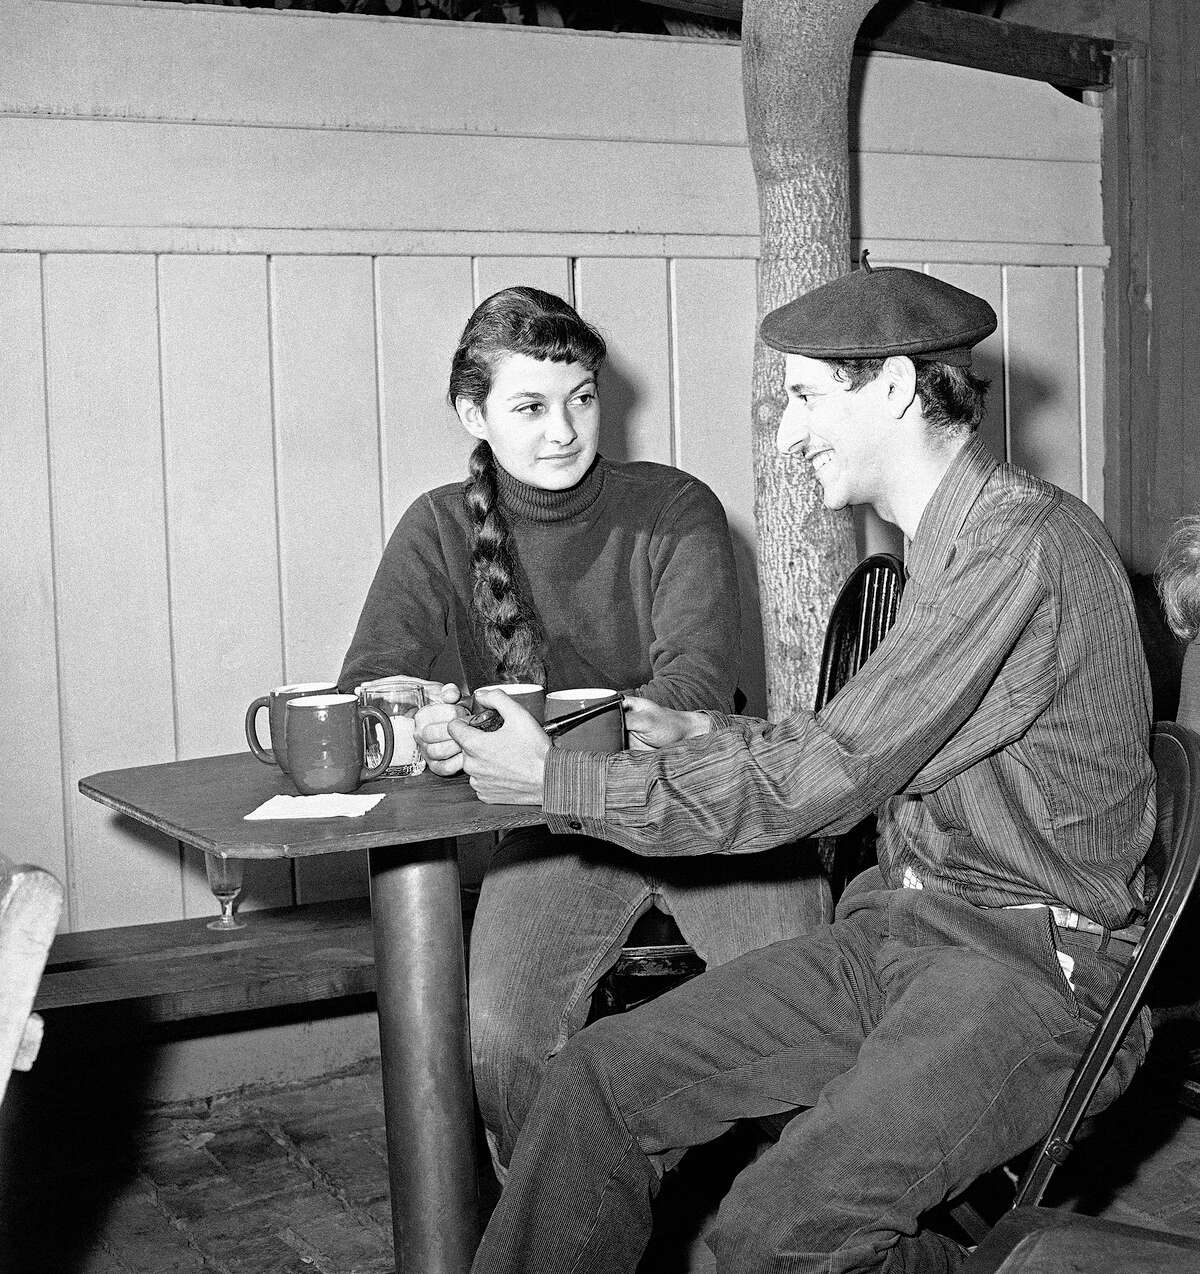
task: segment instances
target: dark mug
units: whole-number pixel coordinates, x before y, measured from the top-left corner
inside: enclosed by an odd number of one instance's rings
[[[285,741],[291,781],[301,793],[307,795],[354,791],[361,783],[380,777],[391,763],[394,739],[390,717],[378,708],[362,705],[354,695],[329,694],[291,698],[285,704],[283,737]],[[382,749],[375,765],[364,764],[369,732],[377,729],[382,739]]]
[[[504,683],[477,687],[474,692],[474,696],[478,696],[481,691],[499,690],[526,709],[540,724],[544,718],[546,694],[543,686],[532,683]],[[485,706],[482,702],[473,697],[474,710],[479,711]]]
[[[276,687],[268,694],[255,699],[248,708],[245,720],[245,734],[250,749],[257,759],[268,764],[276,764],[285,774],[289,772],[288,766],[284,726],[284,711],[287,702],[296,697],[338,693],[336,683],[297,683]],[[268,724],[271,747],[263,747],[257,734],[257,715],[262,708],[268,708]]]
[[[553,738],[553,746],[563,749],[615,753],[625,749],[626,743],[623,711],[621,701],[615,698],[610,708],[565,729]],[[545,697],[545,719],[547,723],[570,712],[589,707],[599,699],[615,697],[611,689],[585,688],[549,692]]]

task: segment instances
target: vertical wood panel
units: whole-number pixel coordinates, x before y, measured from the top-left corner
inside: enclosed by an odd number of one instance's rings
[[[1081,268],[1078,272],[1079,298],[1080,364],[1080,432],[1082,455],[1083,498],[1102,519],[1104,515],[1104,472],[1105,452],[1104,419],[1105,352],[1104,347],[1104,271],[1094,268]]]
[[[1148,363],[1151,416],[1132,456],[1135,541],[1132,546],[1134,563],[1143,571],[1151,569],[1176,514],[1196,505],[1197,491],[1183,489],[1186,451],[1196,452],[1196,443],[1185,447],[1185,437],[1196,438],[1195,407],[1197,384],[1195,343],[1189,340],[1200,295],[1193,251],[1196,221],[1194,139],[1200,125],[1195,63],[1196,47],[1185,44],[1189,12],[1197,7],[1179,0],[1150,0],[1149,87],[1147,134],[1149,162],[1147,203],[1149,277],[1144,281],[1151,308],[1149,339],[1134,355]]]
[[[4,791],[0,806],[0,845],[11,859],[36,863],[67,881],[61,754],[46,429],[40,259],[35,254],[0,255],[0,461],[4,487],[0,505],[0,592],[7,601],[8,618],[0,627],[0,678],[6,715],[37,733],[35,750],[21,729],[0,729],[0,770],[4,775]]]
[[[927,272],[945,281],[982,297],[990,303],[998,316],[998,330],[974,348],[972,372],[990,380],[985,417],[980,427],[980,433],[999,460],[1007,459],[1004,347],[1004,321],[1003,274],[1001,266],[949,264],[938,263],[927,268]]]
[[[244,750],[243,715],[248,702],[283,680],[268,338],[266,263],[262,257],[166,256],[159,264],[165,468],[177,732],[180,758]],[[241,907],[284,905],[292,900],[291,864],[281,861],[248,864]],[[186,915],[215,913],[217,906],[208,887],[201,853],[184,851],[184,906]]]
[[[85,928],[178,917],[181,911],[179,855],[175,843],[117,818],[74,791],[78,779],[89,772],[162,761],[175,753],[169,633],[159,405],[155,265],[151,257],[70,255],[47,258],[44,274],[52,499],[65,739],[64,758],[75,926]]]
[[[379,322],[380,406],[383,467],[383,504],[382,535],[385,540],[408,505],[423,491],[466,477],[466,464],[474,440],[462,429],[446,398],[451,359],[462,329],[473,308],[471,261],[464,257],[381,257],[376,266]]]
[[[476,284],[475,295],[477,303],[502,288],[518,285],[528,285],[559,295],[568,301],[572,301],[570,261],[563,257],[541,256],[524,257],[510,256],[480,256],[474,262]]]
[[[581,314],[600,329],[608,342],[608,361],[602,376],[602,453],[612,458],[672,462],[672,440],[667,262],[657,259],[584,258],[576,266],[576,302]]]
[[[751,437],[751,376],[756,313],[756,265],[754,261],[681,259],[671,269],[674,342],[673,390],[676,404],[677,464],[709,484],[725,506],[733,538],[742,592],[742,653],[741,686],[748,699],[747,712],[765,716],[765,676],[755,548],[753,467]]]
[[[1200,431],[1195,420],[1195,405],[1200,392],[1200,360],[1194,356],[1200,344],[1200,278],[1194,265],[1200,257],[1200,220],[1194,213],[1200,198],[1200,93],[1196,93],[1196,55],[1200,48],[1200,11],[1195,4],[1180,4],[1182,23],[1176,55],[1185,69],[1180,77],[1190,88],[1183,97],[1177,163],[1184,173],[1180,205],[1185,212],[1180,225],[1180,256],[1185,265],[1177,278],[1182,294],[1182,320],[1174,336],[1186,352],[1181,381],[1182,408],[1172,424],[1179,488],[1165,493],[1174,500],[1170,503],[1160,495],[1150,501],[1155,533],[1151,544],[1156,557],[1177,516],[1200,511]],[[1172,157],[1172,151],[1164,147],[1163,154]]]
[[[380,551],[380,470],[372,262],[366,257],[279,257],[271,263],[271,290],[285,669],[288,682],[336,678]],[[365,856],[338,854],[297,862],[297,898],[303,902],[366,892]]]
[[[1078,496],[1082,489],[1077,308],[1074,270],[1067,267],[1006,267],[1006,301],[1009,401],[1009,432],[1011,460]]]

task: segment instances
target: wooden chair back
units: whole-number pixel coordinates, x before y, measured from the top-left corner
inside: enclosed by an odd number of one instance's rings
[[[820,711],[865,663],[886,635],[896,617],[904,585],[904,569],[900,560],[891,554],[881,553],[868,556],[848,576],[833,605],[825,633],[814,711]]]
[[[818,713],[864,665],[889,631],[897,614],[904,585],[904,567],[899,558],[883,553],[869,556],[860,563],[843,584],[834,603],[826,629],[814,708]],[[830,885],[831,897],[834,906],[849,881],[875,859],[875,825],[872,817],[838,837],[820,837],[816,849]]]
[[[1157,777],[1157,814],[1155,835],[1145,859],[1146,895],[1151,904],[1143,935],[1127,965],[1116,990],[1072,1076],[1056,1118],[1024,1172],[1012,1206],[1037,1205],[1056,1167],[1065,1161],[1072,1147],[1072,1140],[1101,1081],[1142,1004],[1150,980],[1200,874],[1200,735],[1174,722],[1159,722],[1153,728],[1152,751]]]

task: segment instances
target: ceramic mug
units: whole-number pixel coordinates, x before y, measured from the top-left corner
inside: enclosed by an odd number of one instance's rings
[[[499,690],[525,709],[539,722],[544,721],[546,694],[543,686],[531,683],[504,683],[477,687],[473,696],[478,696],[481,691]],[[486,705],[475,697],[472,702],[474,711],[480,710]]]
[[[622,705],[618,699],[609,709],[566,729],[553,739],[553,745],[562,749],[613,753],[625,750],[626,738]],[[588,707],[598,699],[612,697],[615,693],[612,689],[585,688],[548,692],[545,699],[545,721],[549,722],[569,712]]]
[[[276,687],[267,694],[255,699],[248,708],[245,719],[245,733],[250,750],[261,761],[268,764],[276,764],[286,774],[288,769],[284,727],[284,711],[287,702],[296,697],[338,693],[336,684],[328,682],[297,683]],[[268,725],[271,747],[263,747],[259,739],[257,729],[257,715],[262,708],[268,708]]]
[[[283,735],[286,745],[291,781],[302,794],[311,795],[335,792],[351,793],[363,782],[381,777],[392,758],[394,740],[391,721],[386,713],[375,707],[363,706],[353,694],[329,694],[291,698],[285,705]],[[382,749],[375,765],[364,764],[369,733],[377,730],[382,734]]]

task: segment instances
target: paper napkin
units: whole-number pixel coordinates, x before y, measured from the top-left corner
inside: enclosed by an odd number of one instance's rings
[[[385,797],[383,793],[363,795],[333,793],[329,794],[301,796],[276,795],[245,816],[243,821],[254,820],[306,819],[340,817],[361,817]]]

